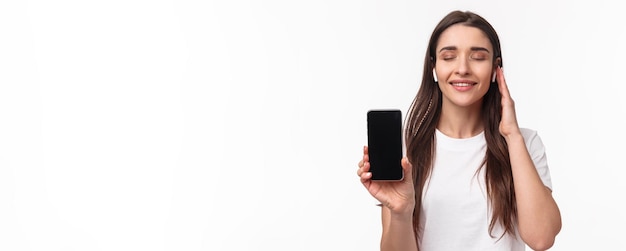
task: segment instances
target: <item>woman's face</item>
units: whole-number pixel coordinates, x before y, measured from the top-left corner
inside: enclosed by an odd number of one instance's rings
[[[447,106],[451,105],[461,107],[480,106],[482,98],[488,90],[494,70],[493,57],[493,47],[487,36],[478,28],[471,27],[460,24],[456,24],[448,28],[440,35],[436,49],[436,57],[435,70],[439,87],[443,94],[443,104]]]

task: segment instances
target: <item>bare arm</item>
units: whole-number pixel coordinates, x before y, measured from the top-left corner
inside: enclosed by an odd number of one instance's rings
[[[412,213],[397,214],[393,213],[386,207],[383,205],[381,210],[382,226],[381,251],[398,251],[403,250],[410,251],[414,251],[418,250],[415,234],[413,228],[412,217]]]
[[[556,235],[560,232],[561,226],[561,220],[560,211],[549,189],[543,184],[525,145],[524,139],[521,134],[512,134],[506,137],[508,144],[512,170],[515,187],[516,201],[518,212],[518,229],[522,238],[526,244],[534,250],[545,250],[553,246]]]
[[[497,77],[499,89],[502,96],[502,119],[500,123],[500,133],[507,141],[515,190],[518,215],[518,229],[521,237],[526,244],[534,250],[545,250],[553,246],[556,235],[560,232],[561,226],[561,218],[559,209],[550,191],[543,183],[536,169],[536,167],[526,147],[525,142],[518,125],[515,113],[514,102],[511,97],[506,83],[502,69],[500,66],[497,70]]]

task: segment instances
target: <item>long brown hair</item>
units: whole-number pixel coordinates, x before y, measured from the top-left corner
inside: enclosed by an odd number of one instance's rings
[[[413,224],[416,236],[422,235],[419,231],[419,222],[421,211],[424,186],[430,175],[435,154],[435,131],[441,112],[442,93],[433,77],[433,69],[436,62],[436,47],[441,33],[449,27],[456,24],[460,24],[481,29],[489,39],[493,47],[494,52],[493,57],[494,67],[498,64],[502,67],[502,60],[500,42],[497,34],[492,26],[482,17],[472,12],[453,11],[444,17],[435,28],[431,36],[424,62],[423,76],[420,88],[409,109],[405,129],[405,141],[407,145],[407,156],[413,167],[413,181],[415,188],[415,199],[416,203],[413,215]],[[489,227],[490,235],[496,223],[500,223],[505,231],[502,236],[507,233],[514,235],[517,216],[514,187],[507,144],[499,132],[499,123],[501,119],[501,95],[496,83],[491,83],[488,91],[483,98],[482,103],[481,114],[484,125],[484,133],[487,145],[486,155],[480,168],[485,168],[486,189],[492,210],[492,217]]]

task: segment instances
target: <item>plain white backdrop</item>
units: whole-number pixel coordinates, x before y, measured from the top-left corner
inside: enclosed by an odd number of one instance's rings
[[[8,1],[0,2],[0,250],[151,250],[377,250],[380,236],[379,210],[356,176],[357,163],[366,140],[365,111],[374,108],[398,108],[406,111],[418,88],[427,40],[436,23],[451,10],[472,10],[492,22],[502,41],[505,75],[516,103],[519,125],[537,130],[546,145],[555,197],[562,211],[563,227],[552,250],[625,250],[622,227],[626,224],[624,198],[624,134],[626,57],[623,13],[615,1],[363,1],[359,0],[285,1],[151,1],[139,0],[87,1]]]

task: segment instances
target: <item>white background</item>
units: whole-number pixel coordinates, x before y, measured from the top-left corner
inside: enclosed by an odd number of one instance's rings
[[[623,12],[618,2],[598,1],[368,1],[357,0],[295,1],[176,1],[170,0],[42,1],[1,1],[0,6],[0,250],[378,250],[380,231],[379,211],[355,174],[366,140],[365,113],[370,108],[398,108],[406,111],[418,88],[427,39],[438,21],[452,9],[471,10],[489,19],[501,37],[505,74],[517,106],[519,125],[537,130],[546,145],[556,199],[562,211],[563,227],[552,250],[624,250],[624,210],[624,119],[625,38]]]

